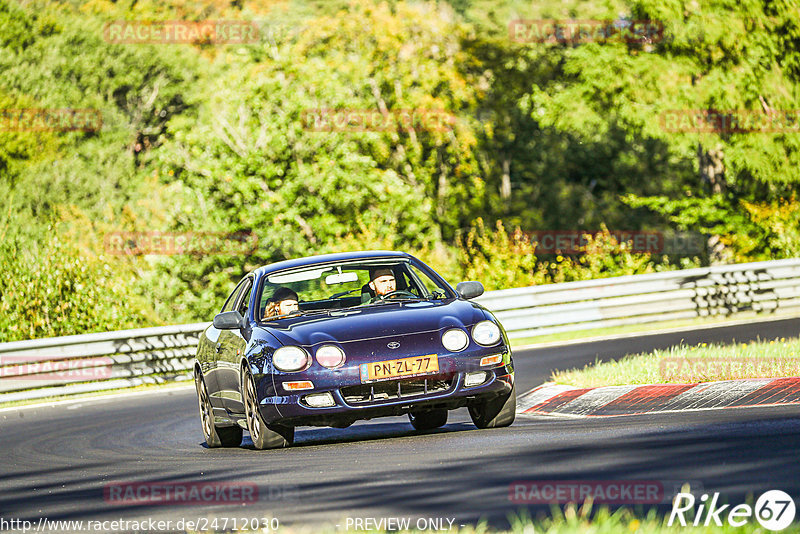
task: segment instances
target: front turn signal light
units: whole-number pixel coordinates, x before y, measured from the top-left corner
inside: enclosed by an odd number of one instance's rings
[[[501,363],[503,358],[502,354],[493,355],[485,357],[480,360],[480,366],[484,366],[495,365]]]
[[[313,389],[314,387],[311,381],[306,380],[304,381],[299,381],[283,382],[283,388],[288,391],[297,391]]]

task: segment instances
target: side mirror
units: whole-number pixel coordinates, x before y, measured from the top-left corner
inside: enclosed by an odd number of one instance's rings
[[[213,326],[218,329],[223,330],[227,330],[241,328],[245,327],[245,320],[238,311],[228,311],[216,315],[213,320]]]
[[[477,297],[484,293],[484,287],[480,282],[476,281],[464,281],[457,284],[456,291],[461,297],[465,299],[469,299]]]

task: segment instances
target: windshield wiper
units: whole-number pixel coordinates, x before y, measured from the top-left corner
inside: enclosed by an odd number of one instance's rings
[[[357,288],[352,290],[337,293],[329,297],[329,299],[335,299],[361,290],[361,288]]]
[[[426,300],[425,298],[419,297],[399,297],[401,298],[381,299],[376,300],[373,302],[364,303],[361,305],[373,305],[394,304],[406,302],[417,302]]]
[[[288,314],[264,318],[260,321],[265,322],[269,322],[273,321],[278,320],[303,316],[321,314],[327,314],[332,310],[322,309],[317,310],[299,310]]]
[[[328,314],[333,310],[325,309],[314,309],[310,310],[300,310],[298,314],[302,316],[320,314]]]

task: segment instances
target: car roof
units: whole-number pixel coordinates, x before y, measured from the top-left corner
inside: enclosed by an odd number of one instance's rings
[[[257,269],[254,273],[259,276],[280,270],[306,266],[323,263],[363,259],[401,259],[414,258],[406,252],[377,250],[378,251],[362,251],[328,254],[311,256],[282,261],[263,266]]]

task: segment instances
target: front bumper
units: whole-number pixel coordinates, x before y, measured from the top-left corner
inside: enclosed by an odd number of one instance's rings
[[[463,360],[454,365],[444,365],[448,371],[432,376],[376,382],[364,384],[356,380],[340,382],[337,387],[317,387],[313,390],[281,395],[265,396],[261,398],[261,413],[266,423],[290,426],[347,426],[355,421],[378,417],[402,415],[413,411],[431,409],[453,409],[466,406],[475,402],[510,393],[514,383],[514,373],[510,353],[505,352],[501,363],[490,368],[480,368]],[[312,407],[308,405],[307,396],[329,393],[335,405],[323,407]],[[275,393],[280,383],[280,377],[273,382],[273,376],[263,375],[264,391]],[[467,386],[467,375],[471,375],[475,381],[475,373],[485,373],[485,380],[477,385]]]

